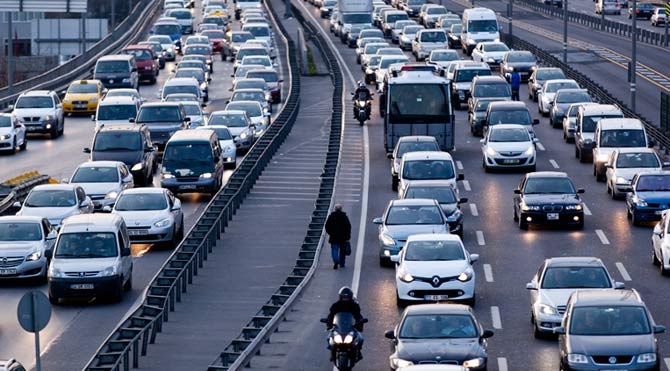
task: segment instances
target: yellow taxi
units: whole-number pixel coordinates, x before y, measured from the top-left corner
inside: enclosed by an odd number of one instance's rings
[[[107,91],[99,80],[76,80],[71,83],[66,92],[62,103],[64,113],[95,113],[99,102],[103,98]]]
[[[225,17],[228,18],[228,14],[225,10],[221,9],[213,9],[206,15],[211,16]]]

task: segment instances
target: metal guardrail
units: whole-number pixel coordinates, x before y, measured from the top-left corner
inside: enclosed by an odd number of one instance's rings
[[[293,6],[292,14],[306,29],[311,35],[329,67],[334,85],[330,136],[320,187],[309,225],[294,267],[291,273],[271,297],[242,329],[241,333],[225,348],[213,363],[209,365],[207,371],[230,370],[238,370],[248,366],[252,358],[259,353],[260,349],[278,327],[313,275],[317,268],[321,247],[325,241],[324,227],[334,195],[335,180],[339,161],[342,133],[344,84],[341,70],[335,56],[326,43],[324,37],[315,26],[305,19],[300,10]]]
[[[133,41],[140,37],[140,30],[147,26],[148,21],[159,8],[161,0],[140,0],[129,16],[124,19],[111,33],[81,54],[61,65],[47,72],[26,80],[14,84],[11,90],[7,87],[0,89],[0,111],[6,110],[22,92],[33,89],[52,90],[58,91],[80,76],[87,75],[89,70],[93,67],[99,57],[108,54]]]
[[[290,131],[298,113],[300,96],[300,75],[297,69],[295,45],[289,41],[287,45],[287,58],[289,62],[290,86],[286,102],[282,110],[268,128],[266,132],[253,146],[232,174],[227,184],[212,198],[202,215],[197,221],[151,281],[145,291],[142,303],[117,325],[115,329],[98,349],[83,371],[128,371],[131,366],[135,368],[139,367],[139,357],[147,354],[148,345],[154,342],[164,323],[169,321],[169,313],[174,311],[176,305],[203,265],[238,208]]]
[[[503,39],[511,48],[525,50],[529,51],[545,64],[562,69],[567,78],[573,79],[578,82],[581,87],[586,88],[597,101],[604,104],[613,104],[619,107],[626,117],[635,118],[641,120],[645,127],[648,136],[654,140],[657,147],[661,150],[666,152],[670,150],[670,138],[646,118],[629,108],[624,102],[617,98],[606,89],[581,73],[563,62],[547,51],[515,36],[510,39],[509,34],[503,34]]]
[[[8,180],[0,184],[0,197],[3,197],[0,201],[0,215],[4,215],[12,206],[15,201],[23,201],[30,191],[33,188],[38,185],[48,183],[51,178],[47,175],[40,175],[37,171],[33,171],[21,175]]]

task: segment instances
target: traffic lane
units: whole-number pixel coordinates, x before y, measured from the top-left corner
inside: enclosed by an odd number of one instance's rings
[[[595,13],[595,2],[588,2],[570,1],[568,0],[568,6],[569,10],[579,12],[588,15],[599,17],[602,15]],[[605,19],[631,25],[633,20],[629,18],[629,12],[628,8],[621,8],[621,15],[609,14],[604,14]],[[637,27],[643,29],[649,30],[662,33],[664,32],[664,27],[653,27],[650,20],[645,18],[637,18]],[[639,3],[643,1],[638,1]]]

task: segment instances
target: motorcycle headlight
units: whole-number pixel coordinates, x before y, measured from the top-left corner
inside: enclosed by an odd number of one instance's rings
[[[533,155],[535,151],[533,146],[529,146],[525,152],[523,153],[528,156],[529,156]]]
[[[207,179],[212,178],[212,173],[204,173],[200,175],[200,178]]]
[[[343,341],[343,339],[341,335],[340,334],[336,334],[333,338],[334,343],[339,344],[341,344]]]
[[[343,340],[344,343],[349,344],[353,342],[354,338],[352,333],[348,334],[347,334]]]
[[[466,282],[473,278],[473,270],[470,268],[468,268],[456,278],[462,282]]]
[[[59,278],[64,277],[64,273],[53,265],[52,264],[49,268],[48,272],[48,276],[52,278]]]
[[[116,266],[111,266],[104,269],[104,270],[100,272],[100,276],[106,277],[113,276],[117,274],[117,270]]]
[[[28,261],[34,261],[38,260],[41,256],[41,252],[36,252],[27,256],[26,259]]]
[[[638,363],[649,363],[656,362],[657,358],[656,354],[654,353],[642,353],[644,354],[640,354],[637,358]]]
[[[155,223],[154,224],[155,227],[159,228],[163,228],[169,226],[172,222],[173,221],[169,218],[165,218]]]
[[[414,364],[410,361],[409,361],[397,358],[392,359],[392,361],[395,368],[399,368],[412,366]]]
[[[549,315],[554,315],[558,314],[557,310],[553,307],[549,305],[544,304],[540,304],[539,307],[541,313]]]
[[[617,177],[616,179],[616,183],[619,184],[627,184],[630,182],[625,178],[621,177]]]
[[[138,163],[134,165],[133,166],[131,169],[133,171],[138,171],[143,169],[143,163]]]
[[[358,104],[360,108],[365,108],[366,104],[366,102],[364,101],[359,101]]]
[[[118,192],[116,191],[109,191],[105,196],[105,198],[110,199],[114,199],[118,196]]]
[[[391,246],[395,245],[395,240],[391,237],[385,234],[381,234],[380,238],[382,242],[385,246]]]
[[[495,156],[497,155],[497,151],[496,151],[492,148],[491,147],[487,147],[486,153],[490,156]]]
[[[575,364],[584,364],[588,363],[588,359],[585,355],[576,353],[569,353],[567,359],[568,357],[568,363]]]
[[[481,366],[483,364],[484,360],[483,358],[475,358],[465,361],[463,364],[464,367],[469,368],[477,368]]]

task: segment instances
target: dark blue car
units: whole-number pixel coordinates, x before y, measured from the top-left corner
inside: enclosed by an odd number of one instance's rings
[[[670,208],[670,171],[656,171],[636,174],[631,181],[631,190],[626,194],[627,210],[627,215],[631,220],[633,225],[638,226],[641,222],[657,221],[661,219],[661,215],[663,210]]]

